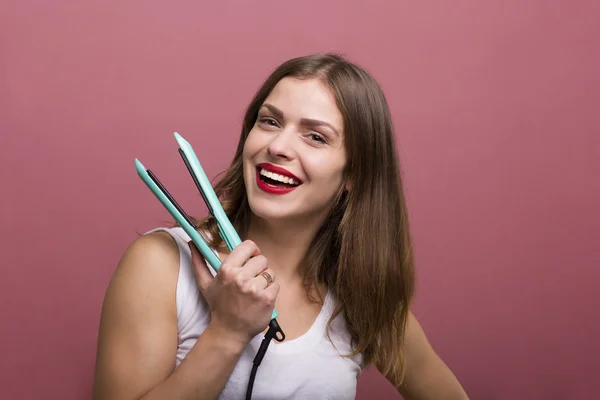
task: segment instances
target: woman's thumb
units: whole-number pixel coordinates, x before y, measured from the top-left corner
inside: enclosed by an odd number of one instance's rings
[[[205,291],[208,287],[214,278],[213,277],[206,262],[193,242],[189,240],[188,245],[191,251],[191,259],[201,291]]]

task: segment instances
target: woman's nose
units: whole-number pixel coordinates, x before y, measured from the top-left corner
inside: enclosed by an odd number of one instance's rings
[[[294,144],[295,134],[290,130],[286,130],[288,131],[283,131],[277,134],[269,144],[267,148],[268,153],[272,156],[277,158],[281,158],[290,159],[294,157],[295,152],[294,148]]]

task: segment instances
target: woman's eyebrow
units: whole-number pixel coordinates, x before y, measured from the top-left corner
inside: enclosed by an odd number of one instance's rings
[[[339,137],[339,131],[331,124],[324,121],[313,119],[306,118],[302,118],[300,121],[301,124],[314,127],[321,126],[326,127],[330,129]],[[262,107],[266,108],[278,118],[283,120],[284,114],[281,110],[269,103],[264,103]]]

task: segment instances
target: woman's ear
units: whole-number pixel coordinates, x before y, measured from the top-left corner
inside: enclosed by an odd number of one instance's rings
[[[351,190],[352,186],[352,184],[350,180],[347,180],[344,187],[345,187],[345,189],[348,193]]]

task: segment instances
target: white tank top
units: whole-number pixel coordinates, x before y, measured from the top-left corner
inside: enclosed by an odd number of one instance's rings
[[[280,343],[272,341],[262,362],[258,369],[254,384],[252,398],[256,400],[306,399],[355,399],[357,381],[363,368],[362,356],[341,357],[351,352],[350,337],[342,314],[338,315],[332,324],[329,332],[332,342],[327,337],[326,326],[334,308],[335,300],[332,293],[328,291],[321,311],[310,329],[298,338]],[[187,243],[191,240],[181,227],[153,229],[147,233],[160,230],[168,232],[177,242],[179,249],[180,262],[176,293],[178,336],[176,367],[178,367],[208,325],[210,318],[208,305],[199,290],[191,261],[191,254]],[[219,397],[220,400],[237,400],[245,398],[247,386],[254,359],[263,338],[262,332],[253,339],[244,351]]]

